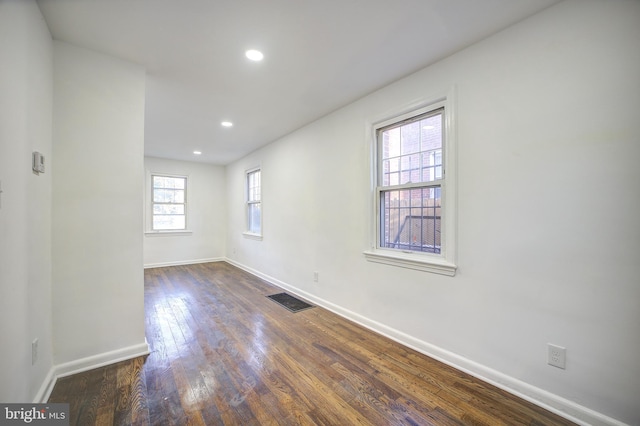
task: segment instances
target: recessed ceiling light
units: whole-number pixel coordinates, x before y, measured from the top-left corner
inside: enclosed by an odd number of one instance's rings
[[[257,50],[246,50],[245,54],[247,58],[253,61],[261,61],[264,57],[263,53]]]
[[[233,125],[233,123],[229,121],[222,121],[221,124],[223,127],[232,127]]]
[[[203,152],[199,151],[195,150],[197,151],[193,151],[193,154],[197,155],[201,155],[202,153]]]

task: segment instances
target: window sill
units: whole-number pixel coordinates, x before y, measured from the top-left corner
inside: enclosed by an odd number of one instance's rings
[[[246,238],[250,239],[257,240],[261,241],[263,238],[261,234],[259,234],[248,232],[243,232],[243,236]]]
[[[168,236],[187,236],[192,235],[193,232],[190,230],[164,230],[162,231],[145,231],[145,236],[153,237]]]
[[[417,253],[401,253],[377,250],[375,251],[365,251],[364,254],[367,260],[372,262],[433,273],[449,276],[454,276],[457,269],[456,265],[443,259],[423,256]]]

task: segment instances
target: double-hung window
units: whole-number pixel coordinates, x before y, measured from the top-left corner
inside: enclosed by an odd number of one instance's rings
[[[152,175],[152,231],[169,231],[186,230],[187,220],[186,216],[187,210],[186,200],[187,182],[187,178],[183,176]]]
[[[247,233],[253,235],[259,236],[262,232],[261,197],[261,169],[254,169],[247,172],[246,177],[246,199]]]
[[[372,131],[374,139],[375,177],[374,197],[375,208],[375,245],[366,253],[368,260],[448,275],[456,273],[453,259],[455,223],[455,203],[452,197],[454,178],[450,177],[448,167],[452,168],[454,163],[448,160],[447,155],[453,155],[448,134],[449,127],[447,103],[443,101],[420,108],[374,125]]]
[[[442,245],[441,234],[441,217],[442,205],[441,192],[443,176],[442,157],[443,136],[442,125],[444,109],[437,109],[377,130],[378,151],[380,158],[379,181],[377,191],[380,202],[380,230],[379,243],[380,247],[408,251],[433,253],[440,254]]]

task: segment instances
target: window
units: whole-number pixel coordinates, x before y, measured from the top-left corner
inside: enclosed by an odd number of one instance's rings
[[[246,176],[247,210],[247,233],[255,235],[261,235],[261,169],[255,169],[248,172]]]
[[[445,99],[372,125],[373,148],[375,161],[374,170],[374,211],[375,241],[370,251],[365,252],[367,260],[454,276],[456,267],[454,263],[455,227],[455,175],[452,171],[454,164],[453,128],[449,114],[450,103]]]
[[[157,231],[163,231],[186,230],[186,201],[187,177],[152,175],[152,230]]]
[[[380,172],[377,190],[380,203],[380,218],[379,247],[421,252],[441,253],[441,212],[442,208],[441,191],[443,177],[442,162],[443,131],[442,124],[444,110],[441,108],[377,130],[378,153],[380,158]]]

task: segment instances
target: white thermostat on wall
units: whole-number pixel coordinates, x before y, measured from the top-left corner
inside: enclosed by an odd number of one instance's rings
[[[32,154],[32,170],[37,173],[44,173],[45,171],[45,160],[44,156],[40,153],[36,151],[35,150]]]

